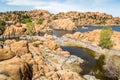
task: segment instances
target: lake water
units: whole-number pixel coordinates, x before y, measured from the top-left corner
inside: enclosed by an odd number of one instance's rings
[[[71,52],[70,53],[71,55],[75,55],[81,58],[85,61],[82,65],[81,63],[81,66],[83,70],[81,73],[81,75],[89,74],[90,73],[92,69],[94,69],[96,61],[93,57],[94,56],[92,56],[88,54],[93,54],[94,52],[90,50],[80,47],[68,46],[62,46],[61,48],[65,51]],[[91,53],[88,53],[89,52]]]
[[[80,67],[81,67],[83,71],[79,74],[83,75],[87,75],[87,74],[95,76],[99,79],[102,80],[119,80],[115,78],[109,78],[104,75],[104,72],[100,71],[103,73],[101,74],[97,73],[96,75],[96,71],[101,70],[102,66],[104,65],[100,62],[104,62],[104,59],[103,58],[95,59],[93,55],[94,54],[98,54],[93,51],[85,48],[72,46],[61,46],[61,48],[65,51],[71,52],[70,53],[71,55],[75,55],[83,59],[84,61],[81,65],[80,63]]]
[[[88,26],[90,27],[85,28],[87,27],[77,27],[79,28],[73,31],[69,31],[61,30],[53,30],[52,34],[58,36],[56,37],[60,37],[66,34],[71,34],[75,32],[82,32],[82,33],[95,30],[98,29],[102,29],[104,27],[100,26]],[[115,32],[116,31],[120,32],[120,26],[112,26],[112,28]]]
[[[98,29],[102,29],[104,27],[100,26],[90,26],[86,28],[82,27],[77,27],[79,28],[75,31],[82,32],[86,32]],[[112,26],[112,28],[115,32],[116,31],[120,32],[120,26]]]

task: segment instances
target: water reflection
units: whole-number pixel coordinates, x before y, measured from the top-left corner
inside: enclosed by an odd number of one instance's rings
[[[60,37],[66,34],[73,34],[75,32],[82,32],[82,33],[95,30],[98,29],[102,29],[104,27],[100,26],[90,26],[87,28],[79,27],[75,30],[73,31],[59,30],[55,30],[54,28],[52,34],[58,37]],[[120,32],[120,26],[112,26],[112,28],[115,32],[116,31]]]

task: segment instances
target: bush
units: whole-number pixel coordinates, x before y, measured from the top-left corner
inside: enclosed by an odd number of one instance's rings
[[[100,36],[99,46],[101,46],[103,48],[107,48],[108,49],[112,47],[113,46],[113,42],[111,41],[111,37],[113,33],[113,31],[111,27],[109,26],[105,26],[102,30]]]
[[[30,36],[34,35],[33,34],[34,24],[32,22],[28,22],[27,25],[27,29]]]
[[[5,29],[5,23],[6,25],[5,21],[1,20],[0,21],[0,33],[3,33]]]
[[[26,23],[24,24],[32,22],[30,18],[27,18],[23,19],[22,23]]]
[[[42,24],[43,22],[43,20],[39,19],[37,23],[38,24]]]

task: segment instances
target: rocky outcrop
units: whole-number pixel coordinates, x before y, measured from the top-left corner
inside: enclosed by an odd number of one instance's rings
[[[13,35],[11,36],[16,35],[27,35],[28,33],[27,26],[28,25],[24,24],[17,23],[17,24],[9,26],[7,26],[3,34],[4,35],[9,36]],[[33,33],[40,35],[38,34],[42,33],[40,34],[50,33],[52,30],[47,23],[44,25],[45,24],[41,25],[37,25],[37,24],[34,26]]]
[[[16,55],[20,56],[25,54],[28,53],[28,45],[27,41],[23,40],[17,42],[15,42],[11,44],[11,51],[15,53]]]
[[[49,40],[49,41],[44,42],[44,45],[53,50],[57,49],[58,47],[58,45],[53,41]]]
[[[51,79],[56,80],[62,79],[67,80],[71,79],[76,80],[76,79],[83,80],[84,80],[84,79],[80,77],[78,73],[82,71],[82,70],[79,65],[79,64],[83,62],[83,60],[75,56],[71,56],[69,57],[60,55],[58,52],[59,51],[51,51],[50,53],[50,49],[45,47],[44,46],[40,44],[39,47],[34,46],[31,44],[29,44],[29,49],[32,55],[33,55],[33,60],[34,58],[35,63],[33,63],[33,80],[42,79],[49,79],[47,80]],[[53,53],[55,54],[50,54]],[[74,64],[74,68],[73,66]],[[65,76],[66,75],[68,76]]]
[[[71,19],[60,19],[52,21],[51,26],[53,26],[53,28],[57,29],[70,30],[74,30],[76,27],[74,23],[74,22],[71,21]]]
[[[77,76],[79,75],[73,72],[69,72],[69,73],[66,71],[62,71],[62,70],[58,72],[61,76],[61,79],[64,80],[86,80],[82,78],[83,77]]]
[[[0,49],[0,61],[7,60],[12,58],[16,55],[11,51],[10,52],[10,47],[4,46],[4,48]]]
[[[34,30],[35,33],[44,33],[51,32],[53,30],[49,27],[48,23],[45,23],[45,26],[44,24],[40,25],[35,25]]]
[[[87,80],[99,80],[101,79],[96,79],[96,77],[94,76],[88,75],[84,75],[84,78]]]
[[[12,25],[11,24],[15,25],[17,23],[22,21],[20,20],[23,20],[25,16],[26,16],[30,17],[33,22],[38,23],[36,22],[40,19],[44,21],[44,20],[48,21],[46,22],[49,23],[53,21],[53,20],[62,19],[66,19],[70,18],[75,24],[76,26],[87,25],[120,25],[120,18],[118,17],[114,17],[111,15],[105,13],[95,12],[86,12],[84,13],[75,11],[65,12],[61,12],[57,14],[52,14],[45,10],[33,10],[31,11],[22,11],[6,12],[1,14],[0,18],[1,20],[5,20],[7,24],[8,24]]]
[[[105,64],[103,67],[105,71],[105,75],[110,78],[118,78],[119,80],[120,76],[120,63],[119,59],[120,61],[120,56],[113,55],[109,55],[109,57],[107,54],[105,61],[104,60]],[[109,63],[108,64],[108,62],[109,62]]]
[[[94,30],[94,31],[82,33],[78,32],[75,32],[75,33],[71,35],[72,34],[66,34],[66,36],[72,38],[80,40],[78,39],[80,39],[87,42],[91,42],[92,44],[97,45],[99,44],[100,34],[100,30]]]
[[[6,27],[5,32],[4,30],[4,35],[9,35],[7,36],[14,35],[23,35],[28,34],[27,30],[26,25],[18,25],[17,23],[17,26],[14,26],[14,25]]]
[[[2,57],[0,57],[0,79],[3,80],[7,79],[8,80],[33,80],[44,79],[51,80],[49,79],[56,80],[62,79],[65,80],[71,80],[69,79],[76,80],[84,80],[79,73],[83,70],[80,68],[80,64],[83,63],[83,60],[80,58],[76,56],[72,55],[70,55],[70,53],[66,51],[63,51],[54,41],[50,40],[51,38],[51,36],[49,37],[48,38],[47,35],[44,37],[37,36],[36,38],[40,40],[35,40],[28,42],[25,40],[15,41],[17,40],[6,40],[4,43],[7,47],[4,46],[1,50],[2,50],[0,55],[2,55]],[[35,36],[31,37],[32,39],[36,37]],[[13,54],[14,54],[14,56],[10,56]],[[45,39],[47,40],[43,40],[43,38]],[[6,49],[7,51],[4,50]],[[7,48],[8,46],[8,50]],[[5,54],[2,54],[3,53]]]
[[[19,58],[16,57],[5,61],[1,61],[0,64],[0,80],[31,80],[32,76],[32,72],[28,65],[26,65],[28,64],[24,62]]]
[[[113,42],[113,49],[115,49],[120,50],[120,32],[118,32],[114,31],[112,36],[111,39]]]
[[[82,37],[83,33],[79,32],[75,32],[73,35],[69,34],[66,34],[66,36],[71,38],[78,39],[81,37]]]
[[[74,22],[76,26],[91,25],[119,25],[120,24],[119,20],[120,22],[120,18],[116,17],[114,17],[111,15],[105,14],[107,13],[93,12],[87,12],[83,13],[81,12],[72,11],[68,12],[62,12],[57,14],[53,16],[53,19],[64,19],[69,18]]]

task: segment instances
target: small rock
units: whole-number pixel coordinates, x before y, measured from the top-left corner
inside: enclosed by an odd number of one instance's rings
[[[94,76],[88,75],[84,75],[84,78],[87,80],[99,80],[101,79],[96,79],[96,77]]]

